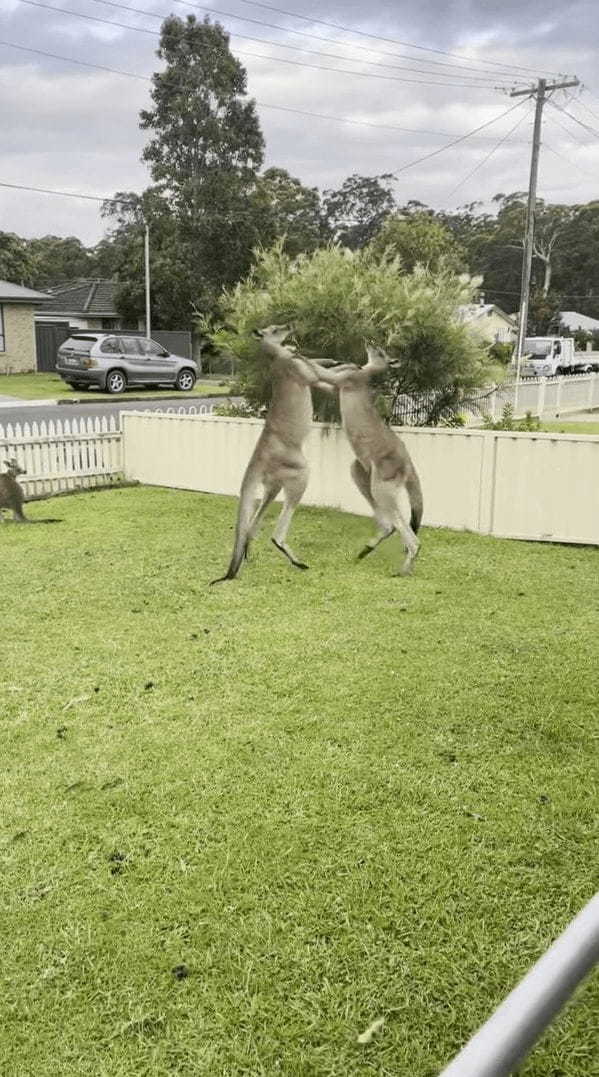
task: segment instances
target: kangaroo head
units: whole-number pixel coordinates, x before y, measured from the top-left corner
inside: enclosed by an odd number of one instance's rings
[[[19,465],[16,459],[11,458],[6,460],[4,466],[7,474],[13,478],[20,474],[26,474],[26,470]]]
[[[287,325],[273,325],[260,329],[254,329],[252,334],[256,337],[266,342],[270,342],[278,344],[282,344],[293,330],[293,326]]]
[[[372,344],[367,344],[366,348],[369,366],[376,368],[377,372],[385,370],[389,367],[395,367],[399,365],[399,360],[391,358],[384,349]]]

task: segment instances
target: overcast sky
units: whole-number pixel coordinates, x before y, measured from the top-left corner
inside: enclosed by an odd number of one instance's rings
[[[568,3],[558,0],[410,0],[344,0],[269,0],[261,5],[243,0],[213,0],[220,21],[231,35],[231,46],[248,70],[249,94],[257,100],[267,148],[266,164],[284,167],[307,184],[327,188],[339,186],[350,173],[373,174],[397,170],[499,115],[521,100],[521,107],[474,137],[400,174],[394,189],[400,203],[414,197],[436,208],[450,208],[474,200],[527,187],[533,105],[506,92],[515,81],[527,85],[538,76],[578,75],[586,91],[559,92],[545,109],[539,193],[551,201],[578,202],[599,196],[599,123],[599,12],[596,0]],[[150,82],[67,63],[65,57],[148,76],[159,66],[155,55],[161,18],[170,13],[203,15],[208,9],[173,0],[38,0],[44,7],[17,0],[0,0],[0,111],[3,131],[0,181],[105,196],[122,189],[142,191],[150,179],[139,158],[147,135],[138,129],[138,110],[149,105]],[[0,230],[25,235],[76,235],[89,245],[100,238],[104,228],[95,203],[0,188]],[[363,126],[282,111],[268,105],[360,121]],[[129,29],[77,17],[74,12],[139,28]],[[7,43],[54,54],[55,59],[10,47]],[[558,104],[591,130],[555,108]],[[144,9],[140,16],[121,7]]]

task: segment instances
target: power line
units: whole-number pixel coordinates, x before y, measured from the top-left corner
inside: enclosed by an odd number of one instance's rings
[[[559,293],[562,298],[569,299],[599,299],[599,294],[579,294],[565,293],[560,290]],[[487,291],[502,295],[519,295],[520,293],[516,291],[511,291],[493,288],[488,286]]]
[[[381,63],[375,60],[363,60],[355,61],[355,58],[308,48],[300,45],[293,45],[269,39],[260,39],[232,31],[233,36],[256,43],[270,45],[310,55],[336,59],[346,62],[358,62],[390,70],[405,71],[422,75],[432,75],[438,77],[448,78],[453,77],[445,72],[429,71],[424,69]],[[114,0],[93,0],[93,2],[101,3],[116,9],[150,17],[162,21],[168,16],[164,14],[145,10],[119,3]],[[175,2],[207,12],[221,14],[227,17],[241,18],[226,12],[219,12],[215,9],[205,7],[187,0],[175,0]],[[493,80],[489,79],[488,75],[468,75],[453,76],[470,81],[493,84]],[[268,26],[272,24],[260,24]]]
[[[582,167],[574,160],[563,155],[544,140],[543,142],[543,146],[556,156],[567,163],[570,167],[573,166],[584,176],[596,181],[596,174],[593,174]]]
[[[575,116],[566,109],[559,105],[551,99],[549,102],[553,108],[567,116],[585,130],[590,133],[596,138],[599,138],[599,132]]]
[[[357,46],[350,42],[337,41],[324,37],[237,15],[229,12],[199,4],[192,0],[175,0],[176,3],[215,15],[220,18],[224,17],[265,27],[345,48],[357,48],[364,52],[372,54],[375,50],[362,46]],[[286,44],[282,42],[255,38],[235,31],[229,31],[236,37],[255,42],[271,44],[283,48],[341,59],[346,62],[356,61],[354,57],[343,56]],[[163,20],[167,15],[135,8],[110,0],[92,0],[97,3],[103,3],[108,6]],[[399,70],[406,70],[421,74],[427,74],[445,77],[445,72],[431,71],[421,68],[404,68],[400,66],[381,63],[374,60],[363,60],[366,64]],[[476,70],[482,72],[478,81],[493,81],[489,76],[495,73],[489,68],[468,68],[464,65],[463,69],[469,71]],[[465,75],[457,75],[458,65],[436,65],[450,68],[447,78],[453,76],[471,80],[479,77],[471,74]],[[403,58],[419,63],[427,63],[416,58],[404,55]],[[375,55],[393,57],[393,53],[375,53]]]
[[[77,65],[127,77],[150,82],[152,81],[151,77],[144,75],[105,66],[81,60],[63,56],[42,50],[24,46],[15,43],[0,39],[0,45],[61,61],[72,63]]]
[[[514,111],[522,105],[520,101],[494,118],[480,125],[471,131],[451,141],[444,146],[409,163],[399,168],[392,174],[396,177],[401,173],[435,156],[472,137],[482,130],[497,122]]]
[[[332,67],[328,65],[316,65],[280,57],[269,56],[241,49],[235,50],[242,55],[268,61],[272,63],[280,63],[308,68],[313,70],[328,71],[360,78],[374,78],[380,80],[397,82],[415,85],[438,86],[449,88],[467,89],[479,91],[483,87],[476,87],[461,83],[436,82],[362,72]],[[23,4],[66,15],[116,27],[130,31],[148,34],[155,37],[160,36],[160,31],[142,27],[133,26],[107,19],[49,5],[42,3],[38,0],[19,0]]]
[[[276,105],[257,100],[256,104],[261,108],[285,112],[336,123],[367,127],[375,130],[388,131],[445,138],[451,137],[450,132],[417,128],[413,129],[397,125],[372,123],[368,121],[317,113],[288,106]],[[4,39],[0,39],[0,44],[17,50],[77,65],[147,82],[154,81],[151,76],[118,69],[42,50],[24,46]],[[490,136],[472,136],[478,140],[490,141]],[[524,140],[513,140],[520,143]]]
[[[241,0],[241,2],[293,18],[300,19],[309,23],[323,25],[329,28],[346,32],[390,44],[454,58],[461,60],[468,60],[463,55],[436,48],[427,47],[363,31],[356,28],[347,27],[337,23],[327,21],[311,16],[307,16],[253,0]],[[486,60],[487,64],[509,70],[526,72],[537,75],[537,71],[531,68],[508,64],[496,61]],[[557,71],[548,73],[558,75]]]
[[[454,194],[470,180],[473,175],[483,167],[488,161],[501,147],[517,129],[526,117],[526,111],[517,121],[515,125],[503,136],[498,140],[494,146],[478,164],[468,172],[468,174],[457,184],[453,188],[447,196],[447,203],[452,198]],[[521,105],[526,102],[520,102]]]
[[[90,201],[103,204],[111,203],[116,206],[129,207],[134,207],[135,203],[114,196],[104,197],[76,192],[45,188],[29,185],[11,183],[4,181],[0,181],[0,188],[31,192]],[[206,213],[202,215],[201,221],[232,221],[249,219],[255,222],[258,228],[260,221],[260,212],[266,206],[257,206],[254,210],[214,213]]]
[[[578,137],[562,123],[558,117],[552,114],[549,118],[550,122],[554,124],[562,130],[568,136],[569,140],[579,146],[585,147],[593,144],[588,141],[584,141]]]
[[[103,203],[109,201],[125,205],[131,203],[122,202],[118,199],[110,198],[104,198],[97,196],[79,193],[44,188],[0,181],[0,187],[21,190],[30,191],[52,195],[82,199]]]
[[[589,108],[585,101],[582,100],[582,97],[578,97],[576,98],[572,97],[572,100],[574,100],[582,107],[599,123],[599,116]],[[583,91],[586,90],[590,92],[586,86],[583,86]]]

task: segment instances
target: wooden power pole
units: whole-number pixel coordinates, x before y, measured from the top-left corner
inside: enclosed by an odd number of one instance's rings
[[[580,81],[576,78],[557,82],[549,82],[544,79],[539,79],[536,87],[512,91],[510,97],[525,96],[535,97],[536,101],[527,208],[521,283],[521,289],[516,350],[517,379],[519,379],[524,339],[526,335],[528,318],[530,285],[534,240],[534,232],[538,171],[541,137],[542,112],[547,96],[555,90],[578,86]]]

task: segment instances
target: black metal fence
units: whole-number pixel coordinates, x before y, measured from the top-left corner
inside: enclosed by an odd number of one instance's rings
[[[435,425],[446,421],[450,426],[459,414],[468,413],[483,416],[489,409],[489,401],[493,388],[480,389],[465,395],[462,391],[449,386],[444,388],[427,392],[401,393],[396,395],[392,403],[390,419],[392,424],[402,426],[420,426]]]

